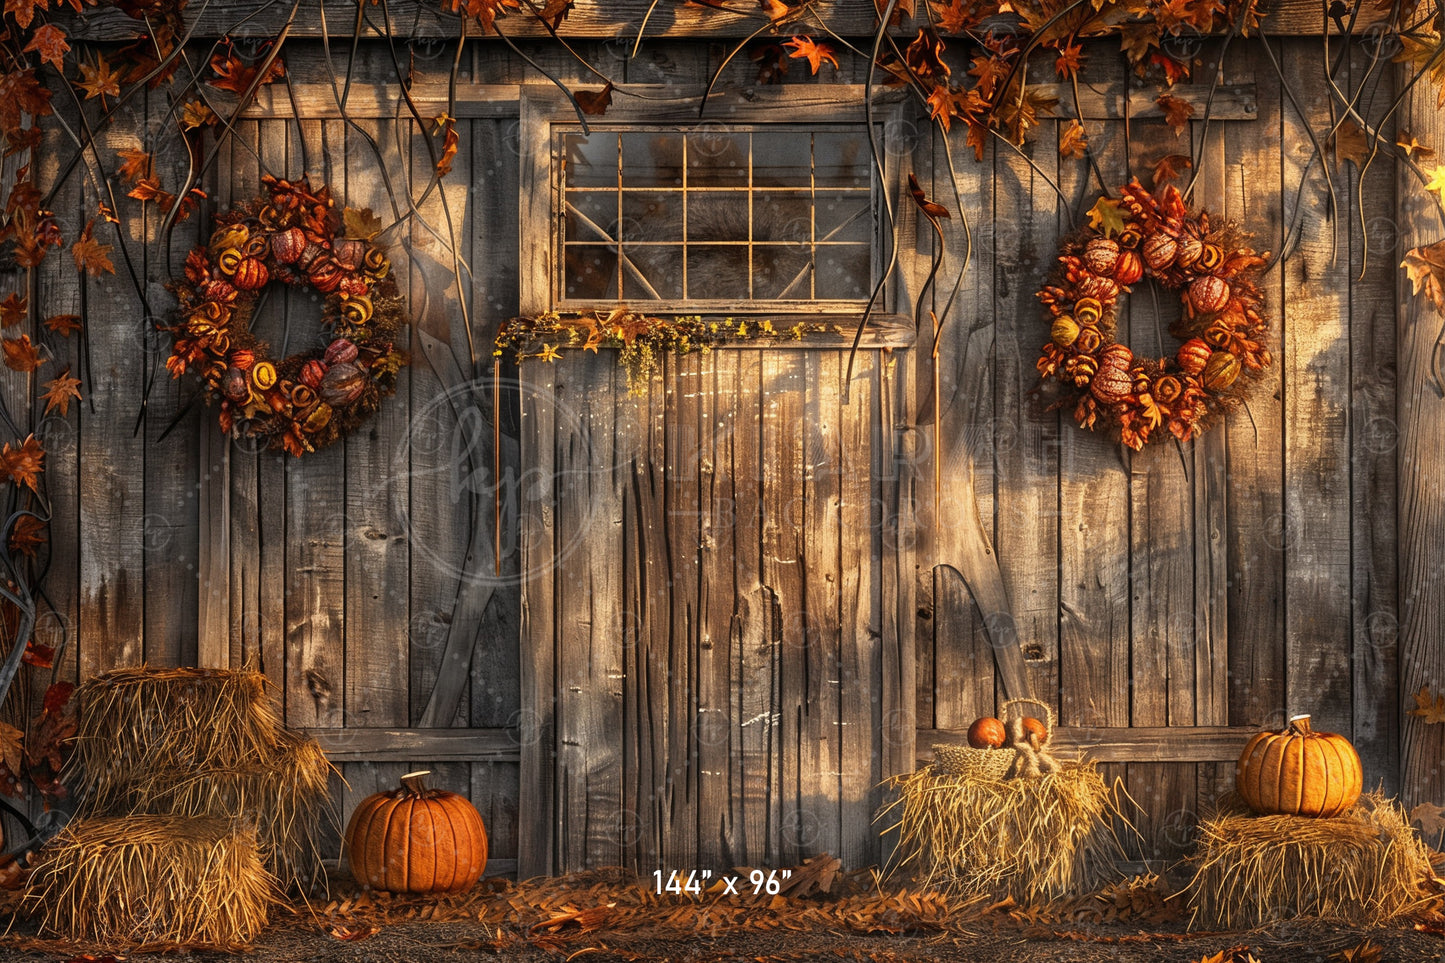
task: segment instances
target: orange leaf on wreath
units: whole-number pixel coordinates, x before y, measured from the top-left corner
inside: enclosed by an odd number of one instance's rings
[[[36,29],[29,43],[24,47],[25,52],[33,52],[38,53],[42,61],[49,63],[63,72],[65,55],[70,49],[65,31],[56,25],[47,23]]]

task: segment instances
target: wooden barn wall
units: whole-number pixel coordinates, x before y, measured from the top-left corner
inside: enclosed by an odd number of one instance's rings
[[[942,500],[935,502],[927,352],[863,353],[844,404],[839,352],[727,350],[664,364],[647,394],[635,399],[606,354],[525,366],[501,413],[508,480],[501,577],[492,568],[490,337],[518,302],[517,102],[473,94],[459,120],[461,152],[440,190],[426,190],[431,157],[403,103],[375,92],[397,82],[390,52],[363,46],[348,117],[336,110],[319,48],[288,44],[293,99],[277,88],[242,120],[202,182],[217,209],[257,194],[261,174],[318,176],[349,204],[380,213],[413,317],[412,365],[370,429],[299,461],[221,439],[211,411],[187,406],[195,386],[166,378],[167,340],[149,331],[169,303],[163,287],[207,221],[191,219],[158,251],[155,218],[132,217],[119,277],[81,278],[53,257],[36,279],[43,314],[84,314],[90,340],[59,340],[53,366],[81,371],[89,396],[65,417],[42,417],[24,377],[3,372],[7,403],[47,439],[55,554],[45,586],[57,613],[39,631],[69,637],[62,674],[78,678],[130,663],[259,665],[276,684],[289,725],[317,731],[347,777],[342,809],[411,768],[434,768],[439,784],[471,794],[488,822],[497,869],[774,862],[828,849],[858,866],[882,855],[871,820],[880,781],[1001,702],[988,624],[960,575],[960,559],[980,549],[965,518],[972,498],[1013,607],[1032,685],[1062,725],[1062,741],[1091,748],[1145,808],[1143,856],[1179,852],[1194,813],[1227,786],[1242,732],[1304,710],[1357,742],[1369,782],[1400,789],[1396,557],[1394,179],[1380,163],[1357,200],[1355,165],[1329,160],[1340,209],[1334,214],[1305,129],[1331,127],[1314,40],[1272,41],[1283,84],[1258,43],[1230,49],[1225,85],[1252,85],[1255,119],[1192,123],[1180,139],[1155,123],[1086,120],[1104,178],[1113,186],[1167,152],[1200,160],[1194,200],[1248,224],[1262,247],[1288,255],[1267,274],[1278,362],[1248,405],[1196,443],[1129,454],[1037,406],[1033,362],[1046,333],[1034,296],[1056,248],[1099,190],[1082,164],[1056,158],[1061,124],[1048,120],[1022,153],[998,143],[976,164],[957,130],[948,146],[920,119],[913,162],[931,196],[951,204],[950,154],[974,234],[972,258],[942,344]],[[583,54],[633,82],[704,82],[725,48],[670,41],[629,62],[617,43],[582,44]],[[272,289],[257,328],[290,351],[315,337],[311,296]],[[1120,327],[1138,353],[1167,351],[1171,296],[1138,289]],[[102,137],[108,150],[167,137],[165,91],[152,92]],[[464,81],[502,86],[541,79],[501,47],[469,45]],[[96,209],[95,179],[71,175],[52,204],[75,224]],[[422,84],[444,81],[452,51],[419,42],[401,53]],[[590,84],[578,64],[542,43],[527,52],[560,77]],[[1087,81],[1121,88],[1129,79],[1102,52]],[[524,550],[559,556],[519,590]],[[57,138],[43,154],[52,176],[73,151]],[[1381,113],[1392,98],[1388,76],[1365,109]],[[541,467],[544,487],[527,489],[523,471]],[[948,264],[962,257],[955,219]],[[144,304],[123,276],[141,278]]]

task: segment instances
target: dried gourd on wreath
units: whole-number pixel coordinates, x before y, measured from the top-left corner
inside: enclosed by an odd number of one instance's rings
[[[488,859],[488,841],[482,818],[473,804],[461,794],[425,787],[423,779],[430,771],[418,771],[401,776],[401,788],[368,796],[358,805],[347,826],[345,840],[352,872],[358,882],[377,890],[398,893],[458,892],[469,888],[479,880]]]
[[[1246,803],[1258,813],[1327,817],[1339,815],[1355,804],[1362,790],[1362,769],[1358,755],[1348,739],[1335,733],[1317,732],[1311,728],[1308,714],[1292,717],[1283,732],[1260,732],[1250,740],[1239,758],[1236,769],[1236,788]]]
[[[270,448],[299,456],[333,443],[366,421],[394,390],[398,371],[409,359],[396,343],[408,319],[385,252],[372,238],[343,236],[343,220],[327,190],[265,176],[265,194],[220,216],[207,245],[189,252],[182,277],[168,285],[179,301],[174,325],[168,328],[175,340],[167,368],[175,379],[194,369],[203,378],[208,399],[220,403],[220,427],[229,434],[260,439]],[[329,334],[318,347],[277,360],[270,358],[268,346],[251,334],[250,325],[260,291],[274,280],[324,294],[321,324]]]
[[[1212,224],[1208,213],[1192,211],[1172,184],[1155,197],[1135,181],[1123,188],[1121,201],[1100,200],[1100,204],[1117,205],[1123,228],[1086,229],[1063,240],[1057,271],[1037,294],[1049,315],[1050,342],[1043,347],[1036,367],[1044,379],[1056,378],[1063,391],[1055,407],[1072,407],[1072,415],[1081,428],[1108,430],[1135,451],[1164,434],[1188,441],[1220,414],[1240,402],[1272,359],[1265,345],[1268,329],[1259,277],[1268,257],[1244,245],[1245,237],[1233,224]],[[1114,338],[1119,297],[1145,276],[1182,295],[1184,316],[1169,330],[1183,342],[1173,357],[1141,358]]]

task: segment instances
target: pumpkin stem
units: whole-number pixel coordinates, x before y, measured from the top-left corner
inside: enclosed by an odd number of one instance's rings
[[[405,789],[414,794],[422,794],[427,792],[422,778],[430,774],[431,770],[422,770],[405,774],[400,777],[400,781]]]
[[[1290,718],[1288,722],[1288,729],[1293,733],[1301,736],[1311,734],[1310,718],[1310,714],[1300,714]]]

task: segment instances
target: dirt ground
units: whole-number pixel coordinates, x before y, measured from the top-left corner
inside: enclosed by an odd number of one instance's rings
[[[610,961],[671,960],[701,963],[827,960],[860,961],[965,961],[1023,963],[1118,960],[1134,963],[1247,963],[1306,963],[1353,959],[1369,963],[1445,963],[1445,918],[1438,911],[1384,928],[1366,929],[1282,920],[1246,933],[1190,929],[1185,905],[1162,880],[1143,876],[1074,900],[1034,907],[879,884],[868,874],[835,875],[815,870],[778,895],[728,895],[716,890],[688,896],[650,892],[651,883],[617,870],[521,883],[488,879],[467,894],[441,898],[396,897],[362,892],[342,881],[328,897],[277,909],[267,930],[253,945],[227,953],[196,948],[93,946],[39,938],[34,921],[18,916],[0,942],[0,960],[94,963],[182,954],[199,961],[374,963],[499,959],[525,961]]]

